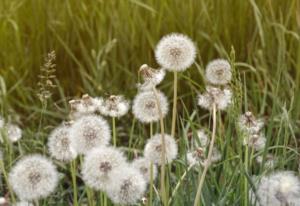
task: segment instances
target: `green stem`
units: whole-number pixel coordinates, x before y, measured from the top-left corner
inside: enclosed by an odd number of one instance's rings
[[[72,178],[73,190],[73,204],[74,206],[78,206],[78,200],[77,193],[78,195],[77,188],[76,173],[77,170],[76,169],[77,165],[76,167],[76,159],[74,159],[71,163],[71,174]]]
[[[247,206],[248,204],[248,182],[247,177],[248,176],[244,175],[244,194],[245,196],[244,201],[244,205]],[[248,145],[246,145],[245,154],[245,158],[244,163],[245,161],[244,165],[245,163],[245,173],[248,173],[248,165],[249,153],[249,149]]]
[[[213,128],[211,141],[209,149],[207,161],[205,163],[203,172],[200,178],[194,203],[194,206],[198,206],[200,202],[200,198],[202,189],[206,174],[211,163],[211,161],[212,153],[216,136],[216,106],[217,105],[213,104]]]
[[[113,134],[113,144],[116,148],[117,145],[116,144],[116,124],[115,117],[112,117],[112,122],[113,132],[112,130]]]
[[[174,136],[175,134],[176,125],[177,111],[177,87],[178,81],[177,72],[174,72],[174,76],[173,89],[173,104],[172,119],[171,136],[176,137]]]

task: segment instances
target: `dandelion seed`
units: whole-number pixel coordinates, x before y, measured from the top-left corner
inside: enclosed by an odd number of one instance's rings
[[[120,117],[125,115],[128,111],[130,106],[130,102],[120,95],[111,95],[110,97],[106,99],[100,98],[98,99],[99,103],[98,108],[101,114],[106,116],[115,117]]]
[[[224,110],[231,104],[232,94],[231,90],[227,88],[223,89],[218,88],[209,86],[209,87],[206,88],[206,92],[198,95],[198,105],[205,109],[210,110],[212,109],[214,103],[216,106],[216,108],[220,110]]]
[[[100,147],[92,149],[90,152],[88,152],[85,158],[83,163],[82,170],[83,179],[88,186],[97,190],[106,190],[108,186],[111,186],[111,183],[116,176],[112,176],[113,171],[118,170],[122,171],[122,167],[123,168],[127,166],[126,158],[124,157],[123,153],[116,149],[111,147]]]
[[[58,177],[58,173],[53,163],[45,157],[37,154],[26,156],[19,160],[11,170],[9,174],[9,180],[13,190],[21,200],[29,201],[47,197],[49,195],[54,191],[58,183],[59,178]]]
[[[145,158],[146,158],[157,164],[161,164],[161,157],[163,148],[162,145],[162,135],[160,134],[156,134],[153,136],[148,140],[144,150],[144,154]],[[176,142],[174,138],[168,134],[164,134],[165,142],[165,162],[166,164],[170,163],[176,158],[178,151],[178,147]]]
[[[154,87],[161,83],[161,82],[164,78],[166,73],[165,70],[166,69],[154,69],[150,67],[146,64],[144,64],[140,67],[139,71],[144,81],[144,83],[138,86],[141,91],[143,91],[152,90],[153,88]]]
[[[271,206],[293,205],[298,205],[300,201],[300,181],[298,177],[294,175],[294,173],[290,171],[283,171],[281,172],[276,172],[271,174],[267,176],[263,176],[256,187],[257,200],[262,206],[266,206],[273,205]],[[251,195],[253,203],[255,200],[255,196],[252,191]]]
[[[150,182],[151,178],[151,161],[145,158],[137,158],[132,162],[132,166],[140,171],[140,172],[143,176],[146,181],[146,182]],[[152,164],[152,176],[153,182],[156,179],[157,175],[157,169],[156,165]]]
[[[131,167],[125,167],[121,170],[115,171],[114,178],[115,176],[114,181],[107,190],[108,197],[116,204],[127,205],[132,205],[136,203],[140,200],[141,200],[144,195],[146,188],[146,183],[142,175],[138,170]]]
[[[95,147],[107,145],[109,142],[111,137],[110,130],[108,123],[102,117],[95,115],[88,115],[80,118],[73,123],[70,133],[71,139],[71,145],[79,154],[83,154],[87,152],[91,149]]]
[[[160,107],[162,114],[162,118],[163,116],[164,118],[168,111],[168,103],[167,99],[163,93],[157,90],[156,95],[157,93],[157,99],[154,92],[152,91],[146,91],[138,93],[133,102],[133,113],[136,118],[140,121],[144,123],[148,123],[158,121],[160,118],[158,106],[160,106]]]
[[[174,34],[176,33],[165,36],[161,39],[156,47],[155,52],[155,56],[158,63],[164,68],[170,71],[183,71],[185,70],[193,64],[196,56],[196,48],[194,44],[190,38],[184,35],[180,34]]]
[[[209,142],[209,139],[207,135],[203,129],[197,131],[197,136],[199,140],[200,144],[199,146],[201,147],[205,147],[208,146]]]
[[[228,61],[223,59],[216,59],[218,60],[214,60],[209,63],[206,68],[206,73],[205,75],[208,82],[214,85],[224,85],[229,83],[230,81],[232,76],[231,71],[231,67]]]
[[[59,160],[64,161],[70,161],[76,158],[77,154],[76,150],[71,146],[71,142],[70,129],[71,131],[70,125],[64,125],[64,124],[54,129],[49,136],[48,141],[48,146],[51,156]]]

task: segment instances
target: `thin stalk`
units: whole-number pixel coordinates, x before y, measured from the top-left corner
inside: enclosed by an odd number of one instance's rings
[[[150,126],[150,137],[154,136],[153,135],[153,123],[151,121]]]
[[[204,169],[199,182],[195,199],[194,204],[194,206],[198,206],[200,202],[200,198],[202,189],[206,174],[211,163],[211,161],[212,153],[216,136],[216,106],[217,105],[213,104],[213,124],[212,137],[209,149],[208,156],[207,160],[204,166]]]
[[[116,124],[115,117],[112,117],[112,122],[113,132],[112,130],[113,136],[113,144],[115,148],[116,146]]]
[[[74,159],[71,163],[71,174],[72,178],[73,192],[73,204],[74,206],[78,206],[78,200],[77,193],[78,195],[77,188],[76,173],[77,169],[76,171],[76,159]]]
[[[150,189],[149,194],[150,192],[149,197],[148,206],[152,206],[153,192],[153,164],[151,161],[150,166],[150,181],[149,188],[150,186],[149,191]]]
[[[176,125],[177,111],[177,87],[178,81],[177,72],[174,72],[174,76],[173,89],[173,104],[172,119],[171,136],[176,137],[174,136],[175,134]]]
[[[10,184],[9,184],[7,172],[6,172],[3,161],[1,159],[0,162],[0,172],[1,170],[5,181],[6,182],[9,193],[10,196],[13,204],[16,203],[16,200],[12,189]]]
[[[158,110],[160,118],[161,139],[162,145],[161,165],[161,177],[160,181],[161,195],[163,203],[163,205],[165,205],[166,206],[168,202],[167,197],[165,185],[165,135],[163,117],[159,101],[156,89],[157,88],[153,87],[153,91],[156,99],[157,105]]]
[[[248,176],[244,175],[244,194],[245,196],[244,201],[244,205],[247,206],[248,204],[248,182],[247,177]],[[248,145],[246,145],[245,154],[245,158],[244,162],[245,166],[245,172],[248,172],[248,167],[249,153],[249,149]]]

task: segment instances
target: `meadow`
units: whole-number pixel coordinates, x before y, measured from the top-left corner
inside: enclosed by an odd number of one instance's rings
[[[162,124],[166,134],[174,133],[174,138],[178,147],[177,157],[163,168],[158,165],[158,174],[156,179],[151,178],[146,190],[134,205],[210,206],[215,205],[260,205],[259,201],[252,202],[252,192],[257,190],[256,177],[260,178],[277,171],[292,171],[295,185],[291,196],[296,200],[288,203],[287,198],[277,197],[283,205],[296,206],[300,205],[300,184],[299,180],[300,168],[300,19],[300,2],[296,0],[281,1],[269,0],[183,0],[95,0],[87,1],[65,0],[0,0],[0,115],[4,121],[18,125],[22,130],[22,138],[12,143],[3,128],[0,144],[2,159],[0,163],[0,205],[13,205],[20,200],[9,183],[9,175],[11,170],[18,161],[28,154],[42,154],[52,161],[59,173],[59,181],[51,195],[31,202],[35,205],[126,205],[116,204],[102,191],[98,191],[89,187],[83,177],[82,170],[84,154],[69,162],[60,161],[51,155],[48,146],[49,134],[62,123],[77,119],[72,116],[72,100],[78,100],[84,95],[107,98],[113,95],[122,95],[132,102],[138,92],[137,84],[146,81],[140,66],[146,64],[155,69],[162,68],[155,56],[157,45],[163,36],[173,33],[180,33],[186,35],[193,41],[196,48],[195,60],[187,70],[178,73],[176,117],[175,131],[171,131],[174,120],[172,107],[174,100],[173,72],[167,71],[164,79],[156,88],[166,96],[169,103],[169,110],[162,121],[161,114],[156,122],[148,124],[140,122],[131,108],[127,114],[119,118],[102,117],[107,121],[112,132],[111,144],[116,146],[129,161],[142,156],[146,144],[153,134],[161,133]],[[232,103],[223,111],[214,109],[208,110],[198,106],[199,95],[206,91],[207,82],[206,67],[210,61],[221,58],[227,60],[231,67],[232,77],[228,84],[232,93]],[[215,146],[219,152],[219,160],[208,166],[201,193],[196,196],[199,186],[199,181],[207,164],[189,164],[188,152],[198,151],[195,145],[199,144],[199,130],[204,131],[210,140],[215,137]],[[244,135],[239,128],[240,116],[249,111],[265,125],[260,129],[265,139],[264,147],[258,151],[244,144]],[[201,150],[201,159],[209,153]],[[200,201],[195,205],[195,199],[198,195]]]

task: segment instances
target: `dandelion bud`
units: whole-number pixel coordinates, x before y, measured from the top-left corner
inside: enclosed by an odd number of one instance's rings
[[[130,102],[120,95],[111,95],[109,98],[105,99],[100,98],[98,99],[99,103],[98,108],[101,114],[106,116],[115,117],[120,117],[124,115],[128,112],[130,106]]]
[[[24,157],[16,163],[11,170],[9,174],[9,180],[13,190],[21,200],[27,200],[29,201],[47,197],[49,195],[54,191],[58,183],[59,178],[58,177],[58,173],[53,163],[45,157],[40,155],[36,154],[35,155],[31,155]]]
[[[165,36],[161,39],[157,45],[155,51],[155,56],[158,63],[159,64],[164,68],[170,71],[183,71],[185,70],[193,64],[195,59],[196,53],[196,49],[194,44],[190,38],[182,34],[174,34],[176,33]]]
[[[231,79],[232,75],[231,72],[231,67],[228,61],[223,59],[212,60],[208,65],[207,64],[205,76],[208,82],[214,85],[224,85],[229,83]]]
[[[163,116],[164,118],[168,111],[168,103],[167,99],[163,93],[157,90],[156,91],[156,95],[154,91],[146,91],[138,93],[135,98],[133,102],[133,113],[135,117],[136,118],[140,121],[144,123],[148,123],[157,121],[160,119],[159,108],[160,107],[162,118]]]
[[[157,176],[157,169],[156,165],[150,163],[152,162],[145,158],[137,158],[132,162],[132,166],[140,171],[140,172],[143,176],[146,181],[146,182],[150,182],[151,178],[151,165],[152,167],[152,180],[155,180]]]
[[[157,164],[161,164],[162,153],[163,149],[162,144],[162,134],[156,134],[148,140],[144,150],[144,154],[145,158],[146,158]],[[170,163],[176,158],[178,151],[178,147],[176,142],[174,138],[168,134],[164,134],[163,136],[165,140],[165,162],[166,164]]]

